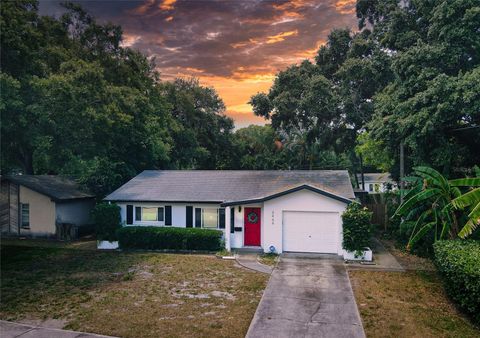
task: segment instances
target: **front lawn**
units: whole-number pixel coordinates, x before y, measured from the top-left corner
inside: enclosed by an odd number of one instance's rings
[[[453,304],[447,297],[444,291],[441,280],[435,271],[382,272],[376,271],[349,271],[351,281],[357,303],[367,337],[480,337],[480,331],[476,328],[456,310]]]
[[[184,255],[149,253],[100,252],[93,250],[80,250],[72,246],[39,245],[29,246],[28,242],[16,243],[11,241],[1,247],[1,292],[0,319],[13,321],[56,320],[69,329],[125,337],[183,337],[187,336],[208,337],[241,337],[245,335],[269,276],[236,267],[234,262],[222,260],[206,255]]]

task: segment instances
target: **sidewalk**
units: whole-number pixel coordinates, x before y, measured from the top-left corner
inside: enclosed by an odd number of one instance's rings
[[[114,337],[73,331],[57,329],[52,329],[34,326],[11,322],[0,320],[0,337],[5,338],[15,338],[19,337],[24,338],[114,338]]]

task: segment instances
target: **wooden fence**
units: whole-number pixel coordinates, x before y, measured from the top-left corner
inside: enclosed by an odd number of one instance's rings
[[[371,222],[374,224],[378,225],[385,230],[387,230],[389,220],[388,217],[388,213],[387,204],[379,203],[369,203],[363,205],[366,207],[373,213]]]

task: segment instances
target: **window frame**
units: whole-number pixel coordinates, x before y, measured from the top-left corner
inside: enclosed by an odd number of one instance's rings
[[[20,227],[24,229],[29,229],[30,227],[30,204],[28,203],[20,203]],[[24,223],[24,210],[28,210],[27,211],[27,221],[28,222]],[[25,208],[26,206],[26,209]]]
[[[201,216],[201,227],[205,229],[219,229],[219,208],[211,207],[207,207],[203,208],[202,206],[201,211],[202,209]],[[205,227],[205,216],[204,218],[205,210],[208,209],[215,209],[216,211],[216,226],[214,227]]]
[[[134,208],[134,213],[133,217],[134,221],[133,223],[147,224],[152,223],[159,223],[164,225],[165,221],[165,205],[134,205],[133,210]],[[145,220],[144,217],[144,211],[145,207],[147,209],[155,209],[155,220]],[[162,219],[159,219],[159,209],[162,209],[161,215],[163,216]]]

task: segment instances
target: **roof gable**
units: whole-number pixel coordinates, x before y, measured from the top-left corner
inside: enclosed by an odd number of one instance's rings
[[[81,188],[75,181],[56,175],[14,175],[8,176],[5,179],[12,182],[26,187],[41,194],[45,195],[56,201],[77,199],[92,198],[96,196]]]

